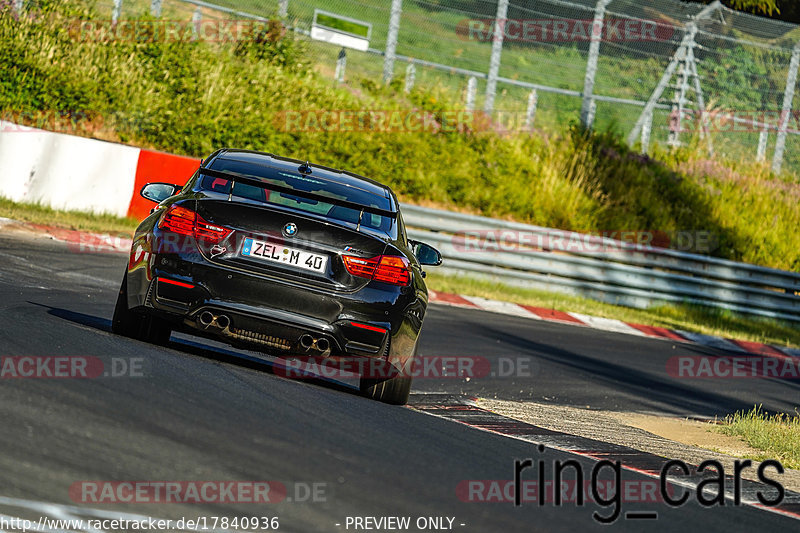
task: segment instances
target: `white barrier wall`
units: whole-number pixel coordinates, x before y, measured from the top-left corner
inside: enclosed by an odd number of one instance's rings
[[[132,198],[140,149],[123,145],[19,126],[9,122],[0,121],[0,196],[19,202],[37,203],[59,209],[66,209],[126,216]]]

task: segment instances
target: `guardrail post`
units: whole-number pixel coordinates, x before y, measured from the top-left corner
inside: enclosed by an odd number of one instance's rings
[[[800,42],[795,45],[791,56],[783,100],[783,104],[782,109],[772,164],[772,171],[778,174],[781,170],[786,140],[788,123],[790,116],[792,107],[792,103],[797,82],[798,66],[800,62]]]
[[[151,0],[151,15],[156,16],[154,17],[159,17],[161,16],[162,8],[162,1],[160,0]]]
[[[471,76],[468,81],[467,87],[466,102],[465,107],[467,111],[473,111],[475,107],[475,103],[477,88],[477,79],[473,76]]]
[[[759,135],[758,145],[757,152],[757,161],[761,162],[765,161],[766,157],[766,152],[768,140],[769,131],[767,125],[764,125]]]
[[[405,81],[405,85],[404,89],[406,93],[410,92],[413,87],[415,83],[415,67],[414,63],[409,63],[406,69]]]
[[[121,16],[123,0],[114,0],[114,3],[112,11],[112,24],[116,24]]]
[[[342,48],[338,55],[334,78],[339,83],[343,83],[345,78],[346,63],[347,61],[345,48]]]
[[[199,39],[200,30],[202,19],[202,9],[198,6],[194,12],[192,18],[192,35],[193,39]]]
[[[498,0],[498,4],[492,41],[492,48],[489,71],[487,81],[486,96],[484,104],[484,111],[490,115],[493,109],[496,92],[497,81],[501,59],[509,0]]]
[[[528,98],[526,114],[525,123],[525,130],[532,130],[534,124],[538,101],[538,95],[536,89],[533,89],[529,94]]]
[[[289,0],[279,0],[278,11],[278,16],[283,19],[287,18],[288,16],[288,6]]]
[[[584,82],[583,97],[580,116],[582,125],[588,129],[592,128],[594,117],[592,110],[592,106],[594,105],[593,92],[597,70],[597,65],[599,57],[599,52],[603,31],[605,12],[607,6],[611,0],[598,0],[595,10],[590,44]]]
[[[402,0],[392,0],[386,46],[384,59],[383,72],[383,81],[388,84],[392,80],[394,73],[394,64],[396,57],[396,52],[402,9]]]

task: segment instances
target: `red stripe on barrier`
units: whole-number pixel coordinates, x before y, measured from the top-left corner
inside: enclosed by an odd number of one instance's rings
[[[561,321],[575,324],[586,325],[584,322],[564,312],[552,309],[543,308],[526,305],[520,305],[525,309],[545,320]]]
[[[655,337],[666,338],[679,341],[687,341],[687,339],[675,332],[666,328],[630,323],[625,323],[628,325],[644,333],[649,336]]]
[[[145,184],[153,182],[162,182],[180,185],[184,185],[200,165],[200,159],[141,149],[136,171],[133,195],[127,215],[141,220],[148,216],[154,204],[140,196],[139,192]]]

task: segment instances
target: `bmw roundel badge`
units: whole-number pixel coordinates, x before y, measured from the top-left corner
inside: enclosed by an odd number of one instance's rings
[[[296,235],[298,230],[296,224],[292,223],[288,223],[283,227],[282,231],[283,235],[287,237],[292,237]]]

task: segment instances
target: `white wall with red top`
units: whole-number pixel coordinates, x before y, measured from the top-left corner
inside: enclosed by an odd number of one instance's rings
[[[199,166],[199,159],[175,155],[108,142],[21,126],[0,120],[0,196],[18,202],[35,203],[59,209],[111,214],[144,219],[154,204],[139,196],[139,189],[148,182],[164,182],[183,185]]]

